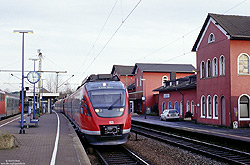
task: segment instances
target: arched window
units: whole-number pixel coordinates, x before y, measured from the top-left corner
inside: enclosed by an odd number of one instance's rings
[[[225,74],[225,58],[222,54],[220,57],[219,66],[219,72],[220,76],[224,76]]]
[[[244,95],[240,97],[240,106],[239,117],[242,119],[250,118],[249,113],[250,115],[249,110],[249,97],[245,95]]]
[[[142,79],[140,75],[140,81],[139,79],[140,83],[140,86],[142,86]]]
[[[179,106],[177,101],[176,100],[174,107],[179,113]]]
[[[162,77],[162,86],[164,86],[164,82],[168,80],[168,77],[166,75]]]
[[[203,117],[204,119],[205,115],[205,111],[206,107],[205,100],[205,96],[202,96],[201,99],[201,117]]]
[[[181,100],[180,105],[180,113],[179,113],[182,117],[183,113],[183,102]]]
[[[239,54],[238,61],[238,74],[243,74],[241,75],[248,74],[249,74],[249,56],[246,54],[241,54],[240,56]]]
[[[210,118],[211,118],[212,114],[212,105],[211,98],[210,94],[207,98],[207,117]]]
[[[208,38],[208,43],[212,43],[215,42],[215,37],[213,33],[210,33],[209,37]]]
[[[200,65],[200,77],[201,79],[205,78],[205,64],[203,60]]]
[[[168,109],[172,109],[172,104],[170,100],[168,103]]]
[[[194,101],[192,99],[191,104],[191,112],[193,116],[194,114]]]
[[[218,96],[216,95],[214,95],[213,100],[213,117],[214,119],[218,119]]]
[[[164,101],[162,103],[162,112],[166,109],[166,105]]]
[[[213,60],[212,65],[212,69],[213,77],[217,77],[218,75],[218,64],[216,56]]]
[[[207,61],[206,73],[208,78],[211,77],[211,63],[209,59]]]
[[[189,101],[187,101],[186,108],[186,112],[190,111],[190,108]]]

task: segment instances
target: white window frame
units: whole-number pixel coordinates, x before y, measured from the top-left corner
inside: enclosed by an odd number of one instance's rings
[[[200,108],[201,106],[200,110],[201,108],[201,116],[199,117],[204,118],[205,118],[206,114],[206,99],[204,95],[201,96],[200,104],[201,102],[200,106],[201,104]],[[204,106],[204,113],[205,113],[203,116],[203,97],[204,99],[204,103],[205,101]]]
[[[168,81],[168,76],[164,75],[162,78],[162,86],[164,86],[164,81]]]
[[[218,61],[216,57],[214,57],[212,63],[212,73],[213,77],[217,77],[218,75]],[[216,61],[216,62],[215,63],[215,61]]]
[[[217,114],[219,115],[218,111],[219,113],[218,107],[219,109],[219,105],[218,104],[219,104],[218,97],[219,96],[215,95],[213,97],[213,119],[218,119],[218,115],[217,117],[215,112],[216,112],[217,109]],[[217,106],[216,108],[215,99],[217,97]]]
[[[211,78],[211,61],[209,58],[206,63],[206,76],[207,78]],[[209,67],[210,65],[210,69]],[[209,65],[208,66],[208,64],[209,64]]]
[[[190,111],[190,107],[189,100],[187,100],[186,107],[186,112]]]
[[[208,95],[207,98],[207,118],[210,118],[208,119],[212,118],[212,99],[210,95]],[[209,109],[209,105],[209,99],[210,97],[210,101],[211,105]],[[209,110],[211,111],[211,115],[209,115]]]
[[[237,63],[238,75],[250,75],[250,59],[248,54],[246,53],[241,53],[238,57],[237,61],[238,59]],[[239,58],[242,56],[245,55],[248,57],[248,73],[240,73],[239,70]]]
[[[140,75],[140,86],[142,86],[142,79]]]
[[[205,78],[205,62],[203,61],[201,61],[200,66],[200,79],[204,79]],[[204,67],[202,67],[202,63],[203,65]],[[204,68],[204,72],[203,70]]]
[[[193,117],[194,115],[194,109],[195,105],[194,107],[194,101],[192,99],[191,104],[191,111]]]
[[[215,35],[212,33],[210,33],[208,39],[208,44],[215,42]]]
[[[138,86],[138,78],[136,78],[137,82],[137,88]]]
[[[225,76],[225,56],[223,55],[220,56],[219,65],[219,75],[221,76]],[[224,59],[222,62],[222,57]]]
[[[178,114],[183,115],[183,102],[181,100],[180,105],[180,113]]]
[[[240,112],[241,114],[240,105],[240,100],[242,96],[244,96],[248,97],[249,102],[249,106],[250,106],[250,102],[250,98],[248,94],[243,94],[239,96],[238,101],[238,120],[241,121],[249,121],[250,119],[250,107],[249,107],[248,106],[249,114],[249,118],[241,118],[240,115],[241,117]]]

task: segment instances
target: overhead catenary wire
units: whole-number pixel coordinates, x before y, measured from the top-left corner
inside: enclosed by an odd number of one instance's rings
[[[191,51],[187,52],[185,52],[182,54],[174,57],[166,60],[162,62],[168,62],[181,57],[189,54],[193,52]],[[143,69],[147,69],[157,67],[156,65],[151,65],[148,67]],[[219,43],[228,39],[220,39],[222,40],[215,41],[215,43]],[[198,48],[200,49],[203,49],[209,46],[210,46],[212,45],[207,45],[202,47]]]
[[[200,26],[196,28],[187,33],[180,37],[172,41],[171,41],[157,49],[153,51],[149,54],[143,57],[136,60],[137,61],[144,59],[162,50],[172,44],[173,44],[178,41],[182,39],[184,40],[184,38],[197,30],[201,28],[201,26]],[[245,0],[241,2],[229,9],[222,13],[223,14],[224,14],[232,10],[241,5],[247,1],[249,0]],[[185,53],[176,57],[179,57],[177,58],[184,56],[185,54]],[[173,59],[177,59],[175,58],[171,58],[171,60]],[[188,54],[191,53],[190,51]],[[167,61],[169,61],[168,59]],[[165,60],[164,62],[166,62]]]
[[[222,13],[223,14],[228,13],[226,12],[230,11],[235,8],[239,6],[249,0],[245,0],[241,2],[229,9]]]
[[[84,74],[86,73],[91,66],[100,55],[107,46],[109,43],[117,33],[119,30],[130,16],[138,6],[141,2],[143,0],[139,0],[139,1],[135,6],[129,13],[126,17],[121,23],[115,31],[107,41],[99,52],[94,58],[88,66],[83,73]]]
[[[83,61],[83,62],[78,70],[78,71],[77,75],[79,73],[81,69],[84,65],[87,60],[87,59],[91,53],[100,37],[107,23],[110,18],[110,17],[112,14],[117,4],[118,0],[114,3],[114,4],[110,12],[109,13],[109,14],[103,25],[94,42],[88,53]],[[82,76],[84,74],[83,72]]]

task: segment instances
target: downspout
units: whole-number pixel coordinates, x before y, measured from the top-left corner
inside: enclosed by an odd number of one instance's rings
[[[177,92],[181,94],[182,106],[182,113],[183,113],[183,109],[184,101],[184,94],[177,89],[176,90]],[[182,117],[183,117],[183,114],[182,115],[181,113]]]

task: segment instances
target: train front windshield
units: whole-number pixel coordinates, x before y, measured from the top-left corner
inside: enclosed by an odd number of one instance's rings
[[[126,97],[125,92],[125,90],[117,89],[100,89],[98,90],[93,90],[88,92],[90,97],[90,99],[96,114],[100,117],[118,117],[122,115],[123,115],[124,111]]]

